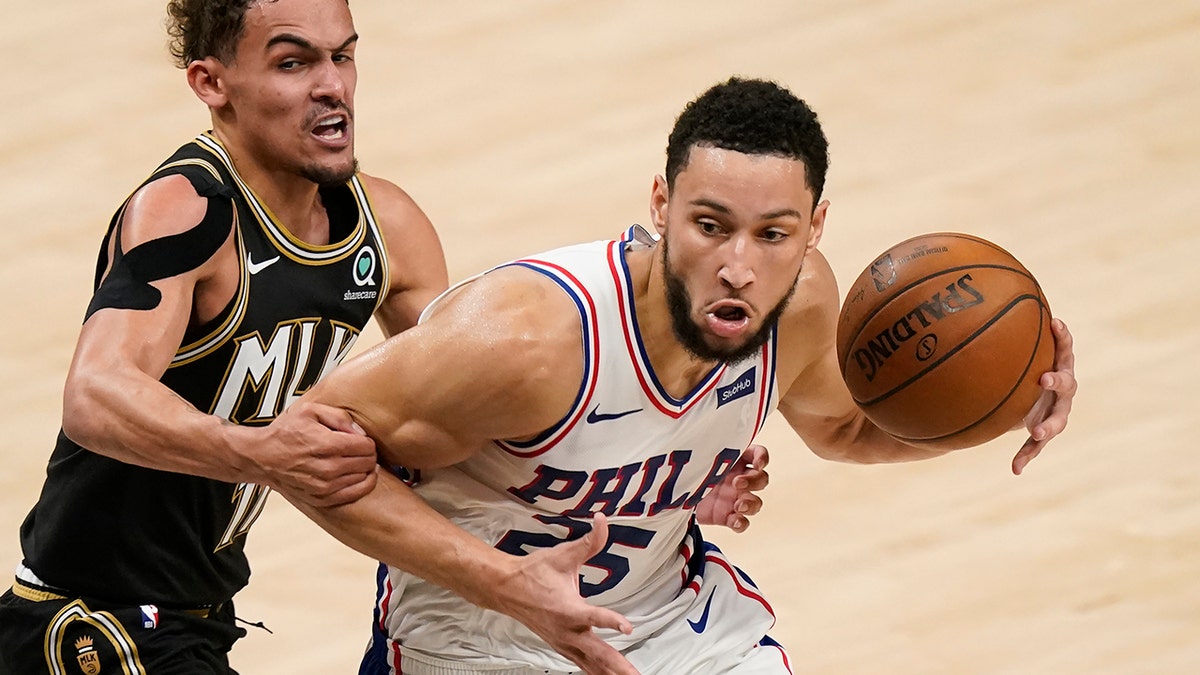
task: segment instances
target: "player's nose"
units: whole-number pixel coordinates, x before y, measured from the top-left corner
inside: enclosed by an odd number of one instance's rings
[[[732,237],[722,248],[722,256],[718,276],[723,283],[733,289],[742,289],[754,282],[756,277],[752,257],[752,249],[742,237]]]
[[[316,79],[313,89],[313,97],[320,100],[344,101],[347,89],[347,83],[343,74],[336,64],[331,61],[324,61],[316,67]]]

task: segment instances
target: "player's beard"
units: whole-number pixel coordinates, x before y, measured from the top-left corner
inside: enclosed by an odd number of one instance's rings
[[[314,165],[305,166],[301,170],[301,175],[308,180],[322,187],[330,187],[344,184],[357,173],[359,166],[358,161],[355,157],[348,166],[334,167]]]
[[[675,336],[688,352],[699,359],[735,364],[754,356],[770,338],[773,330],[794,294],[799,273],[786,294],[768,313],[759,329],[742,344],[725,347],[714,347],[707,342],[702,327],[691,319],[692,299],[682,279],[675,273],[669,261],[665,237],[661,242],[666,297]]]

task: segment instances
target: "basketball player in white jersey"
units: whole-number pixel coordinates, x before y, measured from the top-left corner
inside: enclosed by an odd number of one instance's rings
[[[668,141],[666,174],[655,179],[650,205],[657,239],[635,226],[618,239],[578,245],[518,260],[456,286],[427,309],[420,324],[342,367],[308,394],[312,400],[345,408],[376,442],[388,461],[416,470],[413,493],[391,477],[381,476],[373,493],[351,505],[305,511],[343,541],[391,565],[381,575],[376,631],[359,673],[560,673],[576,669],[538,637],[551,631],[524,607],[541,600],[536,584],[559,591],[573,583],[598,612],[594,626],[578,626],[580,651],[598,648],[586,638],[601,638],[643,673],[791,673],[786,651],[767,636],[775,616],[751,580],[703,538],[693,516],[702,497],[728,473],[776,407],[810,449],[823,458],[860,463],[916,460],[938,453],[893,440],[865,418],[844,387],[833,348],[840,300],[833,273],[818,249],[829,204],[820,200],[828,161],[826,141],[815,114],[805,103],[772,82],[734,79],[711,88],[683,110]],[[1016,473],[1065,427],[1075,387],[1071,334],[1055,319],[1056,369],[1041,376],[1044,394],[1027,419],[1030,436],[1012,462]],[[456,584],[426,559],[418,566],[411,552],[423,549],[453,565],[470,555],[501,584],[523,574],[533,590],[525,597],[499,599],[489,590],[465,588],[465,599],[441,587]],[[444,516],[479,539],[481,546],[450,549],[413,533]],[[547,549],[568,540],[582,555],[579,570],[544,564]],[[528,566],[516,569],[495,552],[527,554]]]

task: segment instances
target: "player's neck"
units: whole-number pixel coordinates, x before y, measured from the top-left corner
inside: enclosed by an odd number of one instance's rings
[[[328,215],[321,201],[317,184],[291,171],[273,170],[264,166],[230,139],[217,131],[218,137],[224,144],[238,174],[249,187],[279,225],[287,230],[298,239],[310,245],[325,245],[329,243],[330,235]]]
[[[713,368],[718,365],[717,361],[700,359],[687,350],[676,336],[669,311],[660,254],[656,247],[627,253],[626,260],[629,266],[633,288],[633,299],[640,337],[651,366],[660,383],[671,396],[678,399],[686,398]]]

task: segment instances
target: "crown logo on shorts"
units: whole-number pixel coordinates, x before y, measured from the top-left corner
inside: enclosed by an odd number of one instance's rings
[[[89,636],[85,635],[76,640],[74,644],[78,652],[76,659],[84,675],[100,675],[101,670],[100,653],[93,648],[93,639]]]

